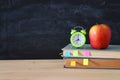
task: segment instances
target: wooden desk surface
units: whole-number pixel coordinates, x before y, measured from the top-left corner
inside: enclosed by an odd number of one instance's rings
[[[112,69],[71,69],[65,68],[63,67],[64,63],[63,60],[0,60],[0,80],[120,80],[120,70]]]

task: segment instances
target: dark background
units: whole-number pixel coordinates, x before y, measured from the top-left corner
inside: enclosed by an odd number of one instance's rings
[[[55,59],[61,58],[62,57],[58,54],[60,53],[62,48],[64,47],[69,43],[70,31],[74,26],[79,25],[84,26],[82,27],[86,28],[87,32],[89,32],[90,27],[94,24],[99,23],[104,23],[109,24],[112,30],[112,36],[111,43],[109,44],[113,44],[120,45],[120,1],[118,0],[0,0],[0,59],[46,59],[50,58]],[[89,38],[87,33],[87,43],[89,43]]]

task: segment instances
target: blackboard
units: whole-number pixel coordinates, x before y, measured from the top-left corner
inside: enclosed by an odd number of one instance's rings
[[[120,45],[120,35],[119,37],[120,31],[120,15],[119,17],[120,11],[120,1],[118,0],[0,0],[0,59],[47,59],[45,58],[56,59],[60,58],[62,57],[58,54],[60,53],[62,48],[68,44],[69,44],[70,31],[74,26],[79,25],[85,27],[88,33],[89,31],[90,27],[95,24],[98,23],[104,23],[109,24],[112,30],[112,36],[110,45],[111,44]],[[89,43],[89,38],[87,33],[87,43]]]

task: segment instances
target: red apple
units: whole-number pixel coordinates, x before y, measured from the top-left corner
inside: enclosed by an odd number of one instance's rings
[[[93,25],[90,29],[89,34],[90,43],[92,47],[92,48],[99,49],[104,49],[108,47],[111,39],[111,31],[110,27],[106,24],[95,24],[97,25]]]

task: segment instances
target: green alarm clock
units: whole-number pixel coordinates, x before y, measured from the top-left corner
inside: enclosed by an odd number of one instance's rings
[[[85,34],[86,36],[86,31],[83,27],[79,26],[75,26],[77,27],[73,27],[75,28],[71,30],[71,35],[70,39],[71,45],[77,48],[79,48],[85,45],[86,41],[86,37]],[[79,28],[81,30],[76,30]]]

